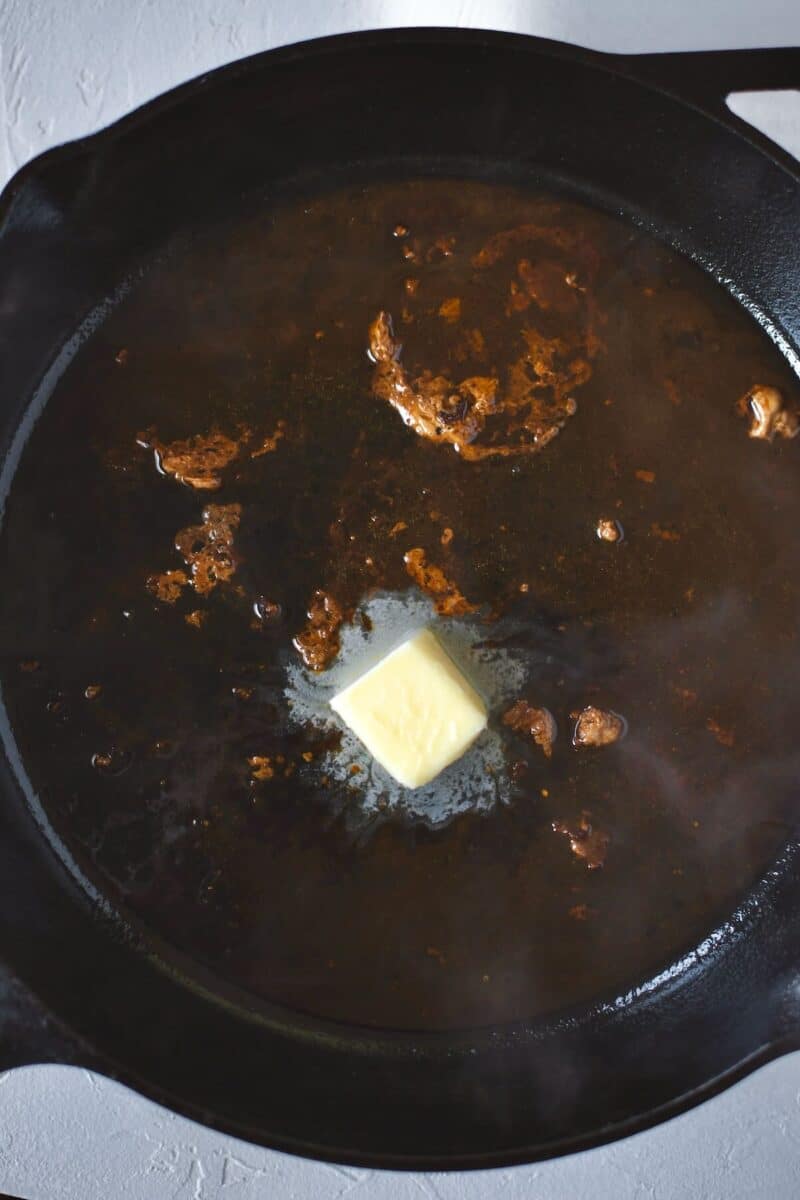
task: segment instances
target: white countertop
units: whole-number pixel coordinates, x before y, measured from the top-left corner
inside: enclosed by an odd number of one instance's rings
[[[545,1164],[470,1174],[394,1174],[311,1163],[242,1143],[177,1117],[116,1084],[82,1070],[37,1066],[0,1075],[0,1190],[32,1200],[338,1200],[358,1194],[369,1200],[471,1200],[478,1197],[536,1200],[795,1200],[800,1194],[800,1053],[773,1063],[701,1107],[652,1130],[607,1147]],[[334,32],[393,25],[463,25],[513,30],[580,43],[598,49],[630,52],[800,44],[800,0],[513,0],[2,0],[0,10],[0,183],[29,158],[52,145],[92,131],[151,97],[211,67],[268,47]],[[736,98],[735,109],[800,156],[800,93],[778,93]]]

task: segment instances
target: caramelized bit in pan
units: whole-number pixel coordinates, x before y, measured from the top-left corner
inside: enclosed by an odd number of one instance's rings
[[[399,360],[401,346],[394,339],[390,314],[382,311],[370,327],[370,353],[376,364],[372,386],[377,398],[388,401],[417,434],[435,442],[451,444],[466,459],[473,461],[492,456],[509,456],[538,451],[556,436],[568,418],[578,410],[575,400],[566,393],[589,380],[592,368],[586,359],[571,355],[570,345],[558,337],[547,339],[531,327],[521,331],[525,350],[508,368],[505,393],[498,397],[499,379],[493,376],[471,376],[456,382],[445,374],[433,375],[427,369],[411,380]],[[477,445],[490,417],[505,415],[505,441]],[[549,389],[550,397],[541,393]]]
[[[421,548],[415,548],[405,553],[404,558],[407,572],[421,590],[433,598],[438,614],[445,616],[458,616],[476,611],[476,607],[468,602],[454,583],[449,580],[440,568],[427,562],[425,551]]]
[[[241,507],[237,502],[226,505],[209,504],[202,512],[202,524],[188,527],[176,535],[175,546],[190,569],[191,583],[200,595],[210,593],[219,583],[229,581],[235,572],[237,563],[234,551],[235,532],[239,525],[241,516]]]
[[[247,760],[252,779],[260,781],[265,781],[273,778],[275,774],[275,769],[272,758],[267,756],[250,756]]]
[[[591,813],[583,810],[577,828],[561,821],[555,821],[552,825],[553,831],[568,837],[573,854],[579,859],[585,862],[586,867],[591,870],[604,866],[610,840],[609,834],[599,829],[595,829],[591,822]]]
[[[257,619],[260,623],[265,624],[276,620],[281,614],[282,610],[280,604],[261,595],[253,604],[253,611]]]
[[[285,437],[285,422],[279,419],[273,434],[265,437],[257,448],[251,452],[251,458],[254,459],[277,450],[280,440]]]
[[[164,603],[173,604],[179,599],[183,588],[189,584],[189,577],[185,571],[179,569],[175,570],[169,570],[159,574],[151,575],[146,581],[147,588],[158,600]]]
[[[532,707],[526,700],[518,700],[503,716],[503,723],[518,733],[530,736],[548,758],[552,757],[552,747],[557,735],[557,728],[555,720],[548,709]]]
[[[613,711],[605,711],[593,706],[587,706],[578,714],[573,736],[573,744],[577,747],[602,747],[618,741],[625,731],[625,720]]]
[[[750,438],[772,441],[776,435],[788,439],[795,437],[800,430],[800,421],[796,413],[785,410],[782,392],[776,388],[757,384],[737,402],[737,411],[742,415],[748,415],[750,419],[748,434]]]
[[[586,239],[545,221],[523,226],[491,238],[471,262],[480,272],[469,288],[508,290],[508,304],[488,315],[484,328],[461,332],[456,329],[465,301],[459,296],[444,297],[435,308],[409,311],[407,323],[423,324],[433,311],[455,328],[440,362],[431,364],[428,349],[418,367],[411,353],[395,338],[390,313],[382,310],[369,328],[369,352],[374,363],[373,394],[392,405],[419,437],[450,445],[468,461],[533,453],[546,446],[578,409],[572,392],[586,383],[592,374],[591,361],[601,349],[595,330],[596,314],[590,287],[598,257]],[[458,379],[451,364],[476,359],[493,363],[491,374],[466,374]],[[530,253],[511,266],[500,262],[510,247],[529,243]],[[441,254],[446,257],[447,239],[439,239]],[[437,272],[449,269],[439,261]],[[543,209],[543,218],[554,215]]]
[[[334,598],[326,591],[316,590],[307,611],[308,621],[304,629],[293,638],[293,644],[310,670],[320,671],[326,668],[338,654],[340,647],[339,631],[344,619],[343,610]]]
[[[187,439],[164,444],[153,434],[141,434],[137,440],[140,445],[154,449],[157,465],[162,472],[197,490],[216,490],[222,483],[221,472],[237,457],[242,443],[250,434],[244,429],[238,441],[234,440],[215,430],[206,435],[196,435]]]
[[[130,767],[133,761],[133,752],[122,747],[113,746],[108,749],[92,755],[91,764],[99,774],[111,777],[121,775]]]
[[[381,311],[370,327],[369,343],[371,355],[376,364],[372,387],[378,398],[389,402],[397,409],[404,421],[421,436],[431,440],[449,442],[469,458],[471,444],[483,429],[488,413],[494,411],[497,379],[476,376],[454,383],[445,376],[424,372],[412,381],[399,361],[400,346],[394,338],[390,314]]]
[[[621,540],[622,534],[622,528],[616,520],[608,518],[601,518],[598,522],[596,528],[596,535],[600,540],[612,543]]]
[[[459,320],[461,315],[461,301],[459,297],[452,297],[443,301],[440,306],[438,311],[440,316],[448,322],[455,322]]]

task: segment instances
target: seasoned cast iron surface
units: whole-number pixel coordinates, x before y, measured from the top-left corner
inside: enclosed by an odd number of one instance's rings
[[[324,1017],[382,1027],[438,1029],[537,1016],[625,989],[698,941],[769,864],[793,823],[791,790],[797,773],[798,442],[753,440],[737,403],[755,384],[780,388],[789,414],[799,399],[789,370],[751,319],[699,270],[625,223],[560,198],[460,181],[388,183],[295,200],[167,246],[78,350],[30,438],[9,498],[2,536],[2,685],[24,761],[55,828],[89,878],[176,946],[258,996]],[[465,605],[430,618],[472,660],[515,684],[491,713],[492,736],[503,752],[490,777],[413,812],[356,759],[342,770],[342,739],[295,700],[326,686],[293,646],[318,589],[344,612],[344,650],[386,601],[422,612],[418,550]],[[414,378],[500,378],[507,395],[530,328],[564,343],[565,396],[547,391],[553,437],[536,453],[502,414],[468,444],[515,450],[471,460],[404,425],[367,353],[370,328],[381,312],[392,314],[392,357]],[[627,735],[601,748],[573,747],[574,713],[591,704],[624,717]],[[501,718],[519,699],[550,710],[559,729],[551,756]],[[602,866],[584,853],[586,826],[600,836]],[[624,536],[604,541],[595,531],[604,519]],[[536,227],[504,243],[491,238],[521,226]],[[456,389],[453,423],[466,416]]]

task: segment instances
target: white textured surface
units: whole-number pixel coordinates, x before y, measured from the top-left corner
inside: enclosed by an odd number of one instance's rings
[[[793,1200],[800,1195],[800,1054],[770,1065],[706,1105],[663,1126],[614,1145],[552,1163],[472,1175],[395,1175],[308,1163],[239,1143],[172,1115],[119,1086],[83,1071],[52,1067],[29,1068],[0,1076],[0,1189],[34,1200],[327,1200],[358,1194],[370,1200],[472,1200],[479,1197],[537,1200]],[[800,44],[800,1],[791,0],[675,0],[653,4],[642,0],[235,0],[0,0],[0,182],[35,153],[63,140],[88,133],[163,90],[206,69],[270,46],[332,32],[388,25],[457,24],[519,30],[608,50],[634,51]],[[800,154],[800,96],[740,96],[733,107]]]

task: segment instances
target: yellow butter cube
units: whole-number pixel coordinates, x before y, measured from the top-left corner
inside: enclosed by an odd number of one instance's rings
[[[487,724],[487,712],[481,699],[430,630],[424,629],[411,637],[332,699],[331,706],[379,763],[400,783],[409,788],[417,788],[429,782],[464,753]]]

